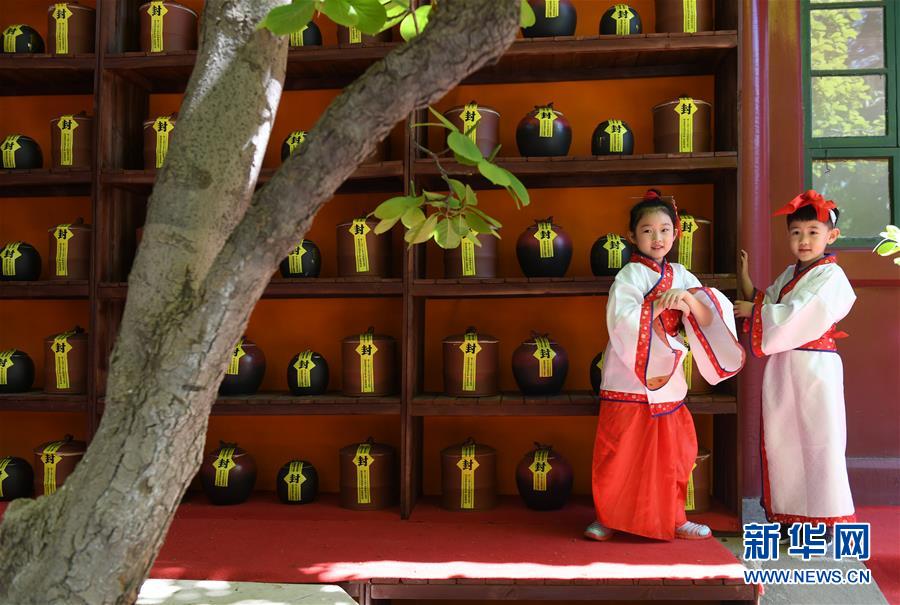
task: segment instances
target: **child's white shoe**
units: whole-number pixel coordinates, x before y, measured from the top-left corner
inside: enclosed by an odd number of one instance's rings
[[[675,528],[675,537],[679,539],[698,540],[712,538],[712,533],[709,527],[705,525],[686,521],[685,523]]]
[[[602,525],[598,520],[590,524],[585,530],[584,535],[586,538],[597,541],[605,541],[610,539],[616,531]]]

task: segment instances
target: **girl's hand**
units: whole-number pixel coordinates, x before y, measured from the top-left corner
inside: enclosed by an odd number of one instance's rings
[[[738,300],[734,302],[733,311],[734,309],[734,316],[737,318],[749,318],[752,316],[753,308],[753,303],[748,301]]]
[[[691,308],[689,304],[688,304],[686,300],[679,300],[674,308],[682,312],[684,318],[685,318],[691,315]]]
[[[679,302],[684,301],[691,296],[687,291],[680,289],[670,289],[660,297],[660,305],[666,309],[676,309]]]

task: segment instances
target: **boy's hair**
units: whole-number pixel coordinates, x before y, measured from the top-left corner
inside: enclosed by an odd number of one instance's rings
[[[635,232],[637,224],[643,216],[652,212],[662,211],[668,214],[672,221],[673,225],[677,232],[678,224],[678,220],[675,208],[664,200],[660,191],[656,189],[649,189],[645,194],[642,200],[631,208],[630,215],[629,229],[632,233]]]
[[[794,212],[787,215],[786,220],[788,228],[790,228],[791,222],[798,221],[804,222],[809,221],[818,221],[817,211],[815,207],[811,205],[806,205],[799,208]],[[840,212],[836,207],[829,212],[834,212],[834,220],[829,215],[829,219],[825,222],[829,229],[834,229],[840,214]]]

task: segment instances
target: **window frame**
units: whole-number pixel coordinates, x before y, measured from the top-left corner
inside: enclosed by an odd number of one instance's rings
[[[898,77],[900,73],[897,38],[900,33],[900,12],[897,0],[865,0],[834,2],[823,2],[819,0],[801,0],[801,44],[804,116],[805,180],[808,188],[812,186],[812,161],[825,159],[834,160],[864,158],[884,158],[890,160],[891,203],[890,218],[895,225],[900,221],[900,148],[898,144],[898,119],[900,115],[900,103],[898,99]],[[880,136],[840,137],[812,137],[812,83],[814,77],[831,75],[884,75],[886,79],[885,86],[885,111],[886,127],[885,134]],[[884,12],[884,68],[835,70],[811,70],[811,18],[813,10],[848,9],[882,8]],[[880,241],[876,232],[871,238],[852,237],[842,237],[833,245],[837,248],[870,248]]]

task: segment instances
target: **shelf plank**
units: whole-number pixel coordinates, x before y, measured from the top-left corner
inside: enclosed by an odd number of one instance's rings
[[[736,174],[738,164],[737,153],[732,151],[680,154],[646,154],[627,156],[577,156],[529,158],[521,157],[498,157],[495,163],[513,172],[528,188],[554,188],[662,184],[711,183],[724,176]],[[497,188],[480,176],[476,167],[466,166],[453,161],[442,161],[442,166],[451,175],[468,177],[471,185],[476,189]],[[436,187],[440,178],[440,171],[434,162],[429,159],[414,161],[413,171],[425,186]]]
[[[88,399],[86,395],[66,395],[50,394],[34,390],[24,393],[6,393],[0,394],[0,411],[64,412],[86,412]]]
[[[399,397],[352,397],[344,396],[337,392],[330,392],[320,396],[294,396],[285,392],[265,392],[247,396],[219,397],[212,408],[212,415],[283,416],[314,415],[400,415],[401,403]],[[102,414],[105,403],[105,397],[100,397],[97,404],[98,414]]]
[[[45,169],[23,170],[0,169],[0,197],[49,197],[86,196],[90,195],[93,175],[91,170],[55,170]]]
[[[45,281],[0,281],[0,299],[86,299],[89,295],[89,286],[87,280],[49,280]]]
[[[524,396],[520,393],[503,393],[499,396],[485,397],[461,398],[432,393],[415,396],[412,401],[411,412],[413,416],[597,416],[599,404],[597,397],[588,391],[571,391],[557,395],[540,397]],[[737,402],[734,395],[716,393],[709,395],[687,397],[687,407],[692,413],[703,414],[736,414]]]
[[[464,84],[532,82],[713,74],[723,58],[737,49],[737,31],[728,30],[695,34],[648,34],[628,36],[583,36],[516,40],[496,64],[484,67],[464,80]],[[385,43],[370,46],[312,47],[293,49],[288,52],[285,82],[285,90],[333,89],[346,86],[365,72],[371,65],[385,57],[399,43]],[[183,92],[196,60],[196,51],[157,54],[133,52],[105,56],[104,68],[116,73],[153,93]]]
[[[47,54],[0,54],[0,89],[5,96],[92,94],[93,90],[96,59],[95,55],[54,56]]]
[[[361,164],[354,173],[339,189],[338,193],[371,192],[392,192],[402,190],[403,170],[403,164],[401,160],[374,163]],[[116,186],[132,190],[136,192],[149,195],[156,178],[156,170],[118,170],[104,170],[101,175],[101,180],[103,184]],[[276,169],[263,169],[256,184],[262,186],[269,181],[275,173]]]
[[[263,294],[262,299],[311,298],[349,298],[360,297],[373,298],[398,297],[402,295],[402,280],[398,278],[373,279],[369,278],[325,278],[291,279],[274,278],[269,284]],[[104,300],[123,300],[127,297],[128,285],[123,282],[105,282],[98,285],[98,296]]]
[[[574,276],[559,278],[485,278],[418,280],[413,280],[410,287],[411,296],[426,298],[482,298],[505,297],[546,297],[569,296],[606,296],[615,278],[610,277]],[[722,290],[735,290],[737,277],[733,274],[697,274],[698,278],[704,285]]]

